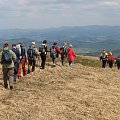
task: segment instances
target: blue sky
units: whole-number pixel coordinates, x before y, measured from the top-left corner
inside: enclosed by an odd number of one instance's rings
[[[77,26],[96,25],[120,25],[120,0],[0,0],[0,29],[15,28],[26,28],[24,29],[35,28],[40,29],[53,27],[68,26]]]

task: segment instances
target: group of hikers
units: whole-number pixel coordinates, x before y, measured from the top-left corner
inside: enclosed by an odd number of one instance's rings
[[[74,47],[70,44],[67,48],[67,43],[64,42],[62,47],[58,47],[57,41],[56,43],[55,41],[50,49],[48,49],[47,44],[47,40],[43,40],[43,41],[39,48],[37,48],[35,42],[32,42],[28,48],[29,49],[26,49],[23,42],[20,42],[17,46],[16,44],[12,44],[12,49],[10,49],[10,47],[8,43],[6,43],[3,45],[3,49],[1,53],[0,54],[0,62],[2,65],[3,78],[4,84],[4,88],[6,89],[10,88],[11,91],[13,88],[14,83],[16,83],[16,80],[20,78],[22,76],[24,76],[30,73],[30,72],[34,72],[37,64],[37,62],[38,64],[41,57],[41,65],[39,65],[40,69],[45,69],[47,55],[49,54],[52,60],[53,64],[52,66],[55,67],[56,65],[57,59],[59,56],[60,54],[61,58],[61,62],[63,67],[67,58],[68,59],[69,65],[69,66],[73,65],[74,61],[74,59],[76,56],[76,54],[72,47]],[[9,87],[8,84],[8,80],[9,82]]]
[[[118,69],[120,69],[120,56],[117,56],[119,57],[115,59],[114,55],[113,57],[111,50],[108,55],[108,53],[107,53],[105,49],[103,49],[102,53],[101,51],[100,59],[102,62],[102,68],[105,68],[107,63],[108,63],[110,68],[113,68],[113,65],[116,64]]]
[[[8,43],[6,43],[3,45],[3,49],[1,53],[0,54],[0,62],[2,65],[3,78],[4,84],[4,88],[8,90],[8,86],[12,91],[14,83],[16,83],[16,80],[20,78],[22,76],[24,76],[30,73],[35,71],[36,65],[37,65],[41,68],[39,69],[45,69],[46,61],[47,56],[49,55],[51,58],[53,64],[52,67],[55,67],[56,65],[57,59],[60,55],[61,59],[61,63],[63,67],[65,64],[66,59],[68,59],[69,65],[70,66],[74,64],[74,60],[76,56],[76,54],[74,50],[72,45],[67,46],[67,43],[64,42],[62,47],[58,47],[58,46],[57,42],[54,42],[52,46],[48,50],[47,44],[47,40],[43,40],[42,43],[39,48],[36,47],[36,43],[34,42],[32,42],[28,48],[29,49],[26,49],[23,42],[20,42],[17,46],[16,44],[12,44],[12,48],[10,50],[10,47]],[[120,55],[116,60],[114,56],[113,58],[112,52],[107,53],[105,49],[103,49],[102,53],[101,51],[100,59],[102,62],[102,68],[105,68],[107,63],[108,63],[110,68],[112,68],[114,63],[116,64],[118,69],[120,69]],[[40,57],[41,59],[41,65],[37,64],[38,63],[40,62]],[[8,84],[8,80],[9,82],[9,87]]]

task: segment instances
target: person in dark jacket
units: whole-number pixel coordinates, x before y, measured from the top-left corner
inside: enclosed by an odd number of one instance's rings
[[[102,61],[102,68],[105,68],[106,66],[106,65],[108,58],[108,54],[104,48],[100,56],[100,60]]]
[[[64,42],[62,47],[60,48],[61,52],[61,60],[63,67],[65,63],[65,58],[67,58],[67,54],[68,50],[67,52],[68,47],[67,49],[67,44]]]
[[[15,65],[14,70],[14,81],[15,83],[18,76],[18,70],[20,62],[20,53],[16,46],[16,44],[14,44],[13,43],[11,51],[12,50],[16,55],[16,61],[14,63],[14,67]]]
[[[53,66],[54,68],[56,65],[57,54],[57,50],[56,50],[54,45],[53,45],[50,50],[50,57],[52,58]]]
[[[45,69],[46,60],[47,52],[47,40],[44,40],[39,49],[40,54],[42,62],[41,63],[40,69]]]
[[[115,64],[117,64],[118,71],[120,68],[120,54],[116,60]]]
[[[58,59],[59,55],[60,53],[61,55],[61,51],[59,47],[58,46],[57,42],[54,42],[53,45],[57,52],[57,55],[56,55]]]

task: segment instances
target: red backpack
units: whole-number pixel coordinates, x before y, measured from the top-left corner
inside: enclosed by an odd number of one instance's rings
[[[108,61],[110,61],[114,62],[114,57],[111,55],[108,56]]]

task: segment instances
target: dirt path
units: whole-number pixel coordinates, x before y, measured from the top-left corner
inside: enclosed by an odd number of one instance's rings
[[[0,120],[120,120],[120,71],[113,69],[113,70],[106,68],[107,69],[95,68],[90,67],[79,65],[81,64],[77,64],[72,67],[66,67],[68,66],[63,67],[59,66],[52,68],[49,66],[44,70],[37,69],[35,73],[28,75],[20,80],[15,86],[14,91],[7,91],[7,95],[0,99]],[[0,91],[2,94],[3,91],[0,85]]]

